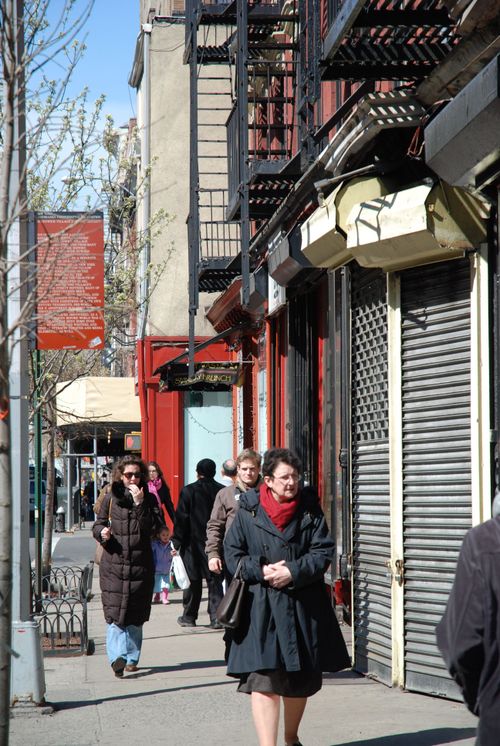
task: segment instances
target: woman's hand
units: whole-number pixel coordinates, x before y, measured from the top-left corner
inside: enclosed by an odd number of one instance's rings
[[[137,506],[142,503],[144,498],[144,494],[143,489],[134,484],[130,484],[128,488],[132,496],[134,502]]]
[[[111,528],[107,527],[104,527],[101,531],[101,540],[103,543],[109,540],[111,536],[112,532],[111,533]]]
[[[277,589],[281,589],[287,585],[292,581],[292,576],[290,571],[285,564],[285,560],[281,560],[273,564],[263,565],[262,569],[264,580],[267,581],[270,586]]]

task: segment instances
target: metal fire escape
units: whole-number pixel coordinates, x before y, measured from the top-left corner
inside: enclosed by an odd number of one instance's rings
[[[242,306],[248,303],[250,273],[253,267],[249,250],[252,234],[270,218],[298,178],[305,163],[310,162],[317,146],[314,140],[314,105],[319,96],[319,72],[312,73],[319,55],[319,13],[311,11],[319,3],[294,0],[235,0],[227,2],[189,0],[186,5],[186,62],[190,63],[191,113],[190,215],[188,220],[190,283],[190,349],[194,346],[194,321],[198,306],[198,292],[221,292],[239,275],[242,279]]]
[[[230,3],[208,3],[197,0],[187,0],[186,5],[186,31],[185,60],[190,66],[190,209],[188,219],[189,281],[189,360],[191,374],[194,362],[195,319],[199,304],[199,292],[219,292],[225,289],[239,272],[227,266],[240,252],[240,227],[238,221],[226,221],[228,186],[226,133],[226,124],[234,99],[234,68],[230,46],[234,19],[225,13]]]
[[[450,53],[459,40],[455,24],[442,0],[329,0],[328,5],[330,26],[324,41],[322,67],[324,80],[391,80],[410,81],[423,79]]]

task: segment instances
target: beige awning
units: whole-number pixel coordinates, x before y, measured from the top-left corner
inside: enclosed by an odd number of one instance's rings
[[[360,177],[338,185],[334,190],[305,222],[301,225],[301,250],[314,267],[329,268],[335,268],[341,266],[352,259],[352,255],[346,244],[347,220],[352,208],[355,204],[387,194],[393,187],[379,177],[364,178]]]
[[[135,394],[135,383],[133,378],[99,377],[86,377],[74,381],[68,384],[63,382],[58,384],[57,403],[57,425],[62,426],[77,423],[140,423],[141,419],[139,399]]]
[[[487,208],[485,204],[462,189],[441,182],[437,184],[423,184],[355,205],[349,215],[347,223],[347,248],[362,267],[381,268],[386,272],[463,256],[466,250],[477,248],[486,238],[486,226]]]

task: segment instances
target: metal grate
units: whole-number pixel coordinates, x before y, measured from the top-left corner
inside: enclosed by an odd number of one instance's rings
[[[386,278],[381,272],[368,273],[360,284],[354,283],[353,288],[355,293],[352,299],[352,323],[353,333],[352,366],[353,386],[352,390],[353,424],[357,442],[370,442],[388,439],[387,351],[386,312],[385,304],[381,304],[380,299],[385,297]]]
[[[354,668],[387,683],[391,682],[391,592],[386,563],[390,556],[390,492],[389,481],[387,324],[386,307],[386,277],[381,271],[365,271],[352,264],[351,280],[352,348],[351,368],[352,386],[352,514],[353,537],[354,637]]]

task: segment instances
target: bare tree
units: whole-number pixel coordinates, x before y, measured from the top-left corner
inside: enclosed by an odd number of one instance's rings
[[[0,46],[3,70],[2,123],[2,146],[0,166],[0,273],[1,277],[0,292],[0,746],[7,746],[9,737],[10,671],[10,660],[12,568],[11,562],[12,550],[11,479],[9,419],[10,394],[9,377],[9,352],[6,342],[8,338],[10,320],[7,315],[8,299],[8,241],[12,223],[13,204],[17,210],[22,192],[22,185],[14,181],[12,172],[16,150],[19,154],[19,142],[16,142],[19,121],[22,116],[22,101],[24,81],[19,69],[19,61],[22,54],[22,4],[11,0],[1,3],[2,31]],[[18,161],[17,168],[23,163]],[[21,19],[17,16],[21,11]]]
[[[121,165],[112,155],[112,123],[109,119],[102,133],[100,122],[103,97],[90,105],[88,90],[72,98],[68,94],[68,83],[85,50],[84,42],[78,41],[95,1],[87,0],[83,10],[75,11],[75,0],[64,0],[55,5],[48,0],[32,0],[25,7],[23,0],[0,0],[0,51],[2,64],[3,86],[0,96],[0,490],[0,746],[7,746],[9,737],[10,679],[10,645],[12,614],[12,465],[10,459],[9,434],[10,371],[13,343],[29,333],[36,318],[36,293],[33,288],[37,267],[31,265],[27,244],[17,243],[17,256],[9,256],[9,242],[19,226],[25,223],[28,210],[71,209],[95,209],[103,206],[133,218],[134,195],[115,188]],[[99,363],[99,353],[76,355],[49,352],[44,355],[43,382],[38,381],[37,406],[43,407],[48,426],[48,470],[50,495],[53,500],[53,443],[56,385],[73,367],[72,378],[85,375]],[[114,292],[108,292],[104,310],[113,329],[120,329],[119,316],[129,316],[133,297],[130,277],[135,274],[134,258],[140,242],[135,235],[133,245],[125,248],[130,255],[120,270],[118,257],[123,241],[109,253],[117,267],[108,273],[108,285],[114,286]],[[9,313],[9,298],[19,292],[21,301],[14,315]],[[50,565],[50,534],[46,532],[44,557]],[[56,64],[63,72],[62,78],[52,74]],[[28,120],[27,136],[24,126],[25,113]],[[54,7],[59,15],[54,19]],[[46,265],[42,271],[52,271]]]
[[[115,358],[111,369],[103,368],[101,351],[45,351],[41,353],[41,378],[32,376],[32,393],[36,393],[36,407],[42,410],[48,451],[46,455],[48,475],[54,475],[53,448],[57,414],[55,402],[58,384],[91,374],[122,373],[135,343],[135,331],[137,258],[145,241],[165,227],[168,217],[161,211],[154,216],[143,237],[135,232],[135,198],[150,178],[148,167],[142,183],[136,184],[137,131],[132,127],[128,134],[128,149],[121,149],[112,118],[108,116],[103,127],[100,122],[105,98],[101,96],[91,105],[87,89],[74,96],[68,96],[68,85],[75,67],[81,63],[85,50],[85,43],[77,40],[92,9],[94,0],[90,0],[75,18],[74,0],[66,0],[58,5],[58,17],[48,22],[49,0],[33,0],[24,12],[20,0],[0,0],[1,17],[12,18],[12,9],[17,1],[19,18],[25,22],[14,29],[6,23],[0,34],[4,48],[4,102],[1,108],[4,136],[0,160],[1,195],[3,210],[2,261],[6,261],[5,236],[16,219],[25,217],[27,211],[103,210],[106,216],[105,293],[104,309],[107,351]],[[54,275],[60,271],[56,260],[51,266],[30,264],[27,249],[23,247],[17,260],[28,268],[24,289],[25,303],[16,319],[10,319],[8,328],[0,328],[0,348],[6,359],[0,359],[0,376],[9,370],[7,341],[15,329],[26,335],[42,320],[36,306],[42,300],[36,274],[40,271]],[[53,526],[54,480],[48,478],[41,568],[47,572],[51,563],[51,535]],[[16,98],[26,95],[27,136],[24,142],[17,142],[9,124],[14,121]],[[19,173],[21,188],[12,193],[11,154],[19,147],[26,152],[26,164]],[[7,272],[2,264],[1,310],[7,305]],[[163,269],[162,265],[149,268],[151,291]],[[0,460],[4,433],[8,437],[7,425],[0,433]],[[25,42],[22,53],[16,52],[16,42]],[[1,521],[6,537],[10,532],[7,521]],[[8,400],[7,378],[3,376],[5,396]],[[63,69],[65,73],[59,78],[53,71]],[[11,483],[6,471],[5,483]]]

